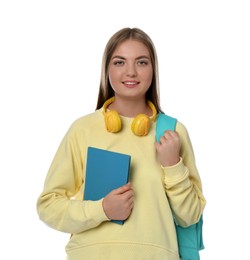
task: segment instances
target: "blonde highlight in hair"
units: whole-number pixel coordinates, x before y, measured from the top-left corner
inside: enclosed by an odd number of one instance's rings
[[[103,106],[104,102],[114,95],[114,92],[109,82],[108,75],[108,67],[113,54],[118,45],[126,40],[131,39],[136,40],[142,43],[147,47],[149,51],[153,69],[153,76],[151,85],[146,94],[146,99],[150,100],[154,104],[156,108],[157,112],[162,112],[159,102],[159,84],[158,67],[158,63],[156,51],[153,43],[149,36],[139,28],[123,28],[114,34],[109,40],[106,45],[103,56],[102,63],[101,76],[99,90],[98,99],[96,109],[100,109]]]

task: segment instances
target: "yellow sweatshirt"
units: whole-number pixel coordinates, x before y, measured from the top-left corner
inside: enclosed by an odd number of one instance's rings
[[[155,139],[155,129],[156,123],[153,124],[148,135],[143,137],[135,136],[130,129],[133,118],[122,117],[122,130],[118,133],[111,133],[106,130],[101,108],[93,113],[76,120],[69,129],[62,141],[52,163],[45,181],[44,189],[37,202],[37,209],[40,219],[54,229],[72,234],[66,247],[67,259],[72,260],[78,260],[83,259],[92,260],[179,260],[178,249],[173,218],[173,214],[180,225],[184,226],[197,223],[205,205],[205,200],[202,194],[201,181],[195,163],[192,147],[185,126],[178,121],[176,129],[181,139],[181,158],[178,164],[171,167],[162,168],[157,158],[154,145]],[[111,222],[105,214],[102,205],[102,199],[98,201],[83,201],[83,196],[87,147],[90,146],[131,155],[130,181],[134,191],[134,208],[129,218],[121,225]]]

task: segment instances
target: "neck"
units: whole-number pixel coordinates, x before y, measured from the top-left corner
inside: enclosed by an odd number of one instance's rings
[[[148,106],[146,101],[145,98],[133,100],[129,99],[121,99],[116,97],[115,100],[109,107],[110,110],[116,110],[121,116],[130,117],[135,117],[139,114],[145,114],[149,116],[153,115],[151,110]]]

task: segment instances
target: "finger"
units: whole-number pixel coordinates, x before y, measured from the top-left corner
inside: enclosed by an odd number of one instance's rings
[[[166,131],[164,132],[164,136],[167,138],[171,137],[174,138],[179,138],[179,136],[178,132],[169,130],[170,131]]]
[[[155,148],[158,150],[160,148],[161,144],[160,143],[160,139],[159,142],[155,141]]]
[[[167,142],[168,141],[172,141],[170,142],[174,141],[172,142],[178,142],[180,138],[179,137],[178,133],[173,131],[169,132],[165,134],[164,135],[164,136]]]
[[[161,137],[160,140],[161,145],[162,144],[166,143],[167,139],[165,136],[165,135]]]
[[[172,133],[171,132],[173,131],[165,131],[163,137],[168,140],[172,138]]]
[[[167,130],[163,133],[166,134],[176,133],[176,131],[171,130]]]
[[[170,131],[169,134],[172,138],[177,139],[175,138],[179,138],[179,134],[175,131]]]
[[[126,200],[131,200],[132,199],[133,201],[134,194],[133,190],[129,190],[125,192],[124,195]]]
[[[130,207],[133,208],[134,204],[134,197],[132,196],[129,200]]]
[[[128,191],[129,190],[131,190],[132,186],[130,182],[128,183],[127,184],[120,187],[112,191],[113,194],[122,194]]]
[[[133,201],[129,204],[128,209],[130,212],[131,215],[131,211],[133,210],[134,205]]]
[[[132,196],[126,203],[127,206],[126,207],[127,209],[132,210],[134,206],[134,200]]]

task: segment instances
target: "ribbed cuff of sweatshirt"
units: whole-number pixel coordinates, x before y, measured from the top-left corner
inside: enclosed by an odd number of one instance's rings
[[[167,186],[169,185],[170,187],[177,184],[187,178],[189,173],[187,167],[184,165],[183,160],[180,156],[180,161],[176,164],[175,165],[166,167],[162,166],[161,167],[163,170],[165,174],[165,182]]]
[[[103,199],[101,199],[97,201],[89,201],[89,203],[87,203],[86,208],[88,216],[92,219],[98,224],[104,221],[110,221],[110,220],[106,215],[105,213],[102,205]],[[87,200],[86,202],[88,202]]]

